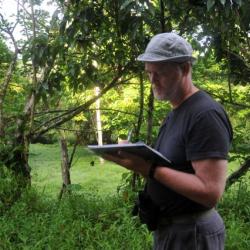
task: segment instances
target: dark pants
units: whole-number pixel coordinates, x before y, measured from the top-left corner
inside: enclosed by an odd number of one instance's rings
[[[195,219],[196,220],[185,223],[173,223],[160,226],[154,233],[154,244],[153,249],[156,250],[224,250],[225,229],[223,221],[219,214],[214,210],[207,216]]]

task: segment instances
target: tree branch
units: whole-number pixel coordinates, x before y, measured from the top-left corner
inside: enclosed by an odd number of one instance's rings
[[[245,104],[235,102],[231,102],[230,100],[223,99],[222,97],[207,90],[203,89],[204,91],[208,93],[208,94],[212,96],[220,99],[221,101],[221,102],[229,104],[235,106],[237,106],[244,109],[245,108],[250,108],[250,106]]]
[[[128,115],[132,115],[138,117],[138,114],[136,113],[129,112],[116,109],[108,108],[101,108],[98,110],[104,111],[108,111],[112,112],[123,113]],[[56,113],[67,112],[73,109],[68,109],[66,110],[53,110],[47,111],[36,113],[35,114],[35,115],[39,115],[40,116],[45,114]],[[95,111],[96,109],[94,108],[92,108],[87,110],[91,111]]]
[[[247,173],[247,172],[250,168],[250,158],[246,160],[243,165],[241,165],[239,169],[232,173],[227,179],[226,185],[226,189],[227,189],[241,177]]]
[[[87,101],[87,102],[75,108],[71,109],[64,113],[42,124],[38,127],[33,130],[30,135],[33,139],[38,137],[45,133],[49,130],[59,126],[64,123],[72,119],[72,118],[80,113],[85,110],[99,98],[105,94],[107,92],[113,87],[120,82],[120,78],[124,72],[127,68],[128,64],[122,69],[118,70],[116,77],[114,77],[112,81],[100,92],[100,94]]]
[[[182,36],[185,30],[186,24],[188,20],[189,16],[190,18],[190,13],[192,9],[191,7],[187,10],[186,14],[183,19],[179,26],[180,28],[180,32],[178,33]]]

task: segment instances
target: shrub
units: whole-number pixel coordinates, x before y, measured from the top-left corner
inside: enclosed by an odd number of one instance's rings
[[[18,184],[17,177],[12,173],[13,172],[4,166],[6,165],[0,163],[0,214],[1,214],[15,202],[20,194],[20,187]]]

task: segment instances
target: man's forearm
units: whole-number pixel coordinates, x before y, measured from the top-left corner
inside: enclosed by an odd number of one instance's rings
[[[154,178],[161,183],[165,185],[173,190],[178,193],[196,202],[208,207],[211,207],[215,206],[222,194],[224,189],[223,187],[224,185],[223,183],[219,183],[218,184],[219,180],[212,181],[208,181],[201,178],[195,174],[191,174],[182,172],[165,167],[158,167],[155,172]],[[219,181],[224,183],[224,180]]]

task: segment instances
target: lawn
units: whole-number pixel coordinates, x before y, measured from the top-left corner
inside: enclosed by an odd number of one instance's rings
[[[88,150],[83,146],[78,146],[73,162],[71,170],[71,180],[73,185],[80,185],[83,190],[94,190],[102,195],[109,194],[113,194],[117,192],[117,187],[121,184],[122,174],[128,172],[127,170],[109,162],[105,161]],[[61,154],[59,144],[50,144],[46,145],[42,144],[32,144],[30,150],[30,158],[29,163],[32,170],[32,184],[48,195],[54,195],[59,193],[62,184],[61,165]],[[228,174],[230,174],[239,166],[238,162],[230,162],[228,170]],[[71,147],[69,151],[71,152]]]
[[[71,169],[71,181],[74,186],[76,184],[81,186],[83,190],[94,190],[102,195],[109,194],[113,194],[117,192],[117,187],[121,182],[122,174],[129,171],[109,162],[105,161],[92,153],[82,146],[78,146]],[[61,154],[59,145],[55,144],[51,145],[33,144],[32,143],[30,151],[30,159],[29,163],[32,170],[32,184],[44,192],[48,195],[58,194],[62,185],[61,168]]]

